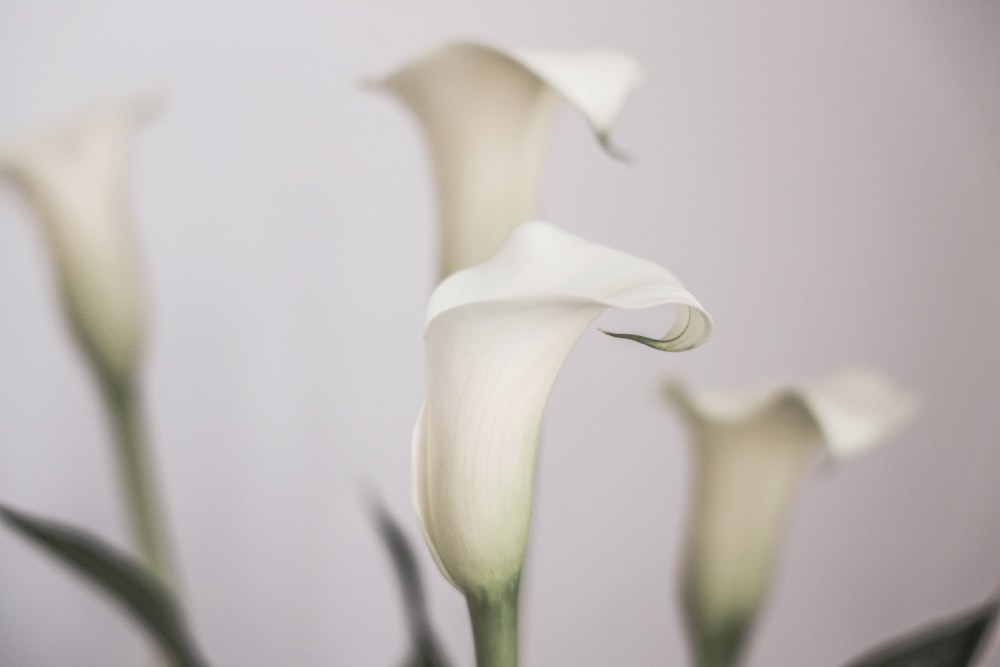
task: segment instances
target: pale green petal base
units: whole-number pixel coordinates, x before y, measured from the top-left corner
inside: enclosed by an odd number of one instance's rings
[[[693,663],[696,667],[738,667],[741,663],[748,638],[752,636],[754,620],[750,614],[730,618],[710,626],[703,623],[701,628],[688,627]]]
[[[519,582],[515,581],[512,586],[495,594],[466,596],[473,630],[477,667],[517,667],[517,623]]]

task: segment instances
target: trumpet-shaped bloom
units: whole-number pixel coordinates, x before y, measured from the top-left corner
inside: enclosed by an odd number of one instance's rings
[[[142,312],[136,253],[126,213],[125,176],[127,153],[134,129],[158,104],[151,96],[145,96],[91,110],[89,114],[30,136],[0,155],[0,172],[14,184],[38,213],[54,262],[68,320],[103,381],[115,383],[127,382],[134,371],[142,343]]]
[[[711,320],[697,301],[670,272],[650,262],[578,238],[543,222],[521,224],[489,262],[455,274],[441,283],[430,299],[426,329],[426,397],[413,434],[415,502],[427,541],[444,576],[467,595],[488,596],[513,585],[520,571],[530,520],[534,463],[540,421],[552,384],[567,354],[588,325],[607,308],[642,309],[671,304],[679,306],[676,323],[662,339],[629,336],[657,349],[683,351],[700,345],[710,336]]]
[[[685,615],[701,667],[727,667],[735,664],[766,590],[780,545],[782,529],[798,487],[811,463],[824,450],[836,461],[849,459],[879,444],[908,419],[914,410],[915,399],[875,372],[859,368],[836,371],[813,382],[774,384],[740,392],[695,391],[672,384],[669,393],[681,410],[693,436],[695,468],[693,508],[686,545],[684,593]]]
[[[633,57],[619,52],[592,50],[571,51],[503,50],[475,43],[455,43],[440,47],[414,60],[380,81],[378,85],[400,98],[418,118],[428,141],[437,184],[442,240],[442,275],[480,263],[492,255],[515,226],[537,216],[543,160],[560,98],[579,111],[604,146],[613,153],[608,136],[628,97],[643,79],[642,68]]]

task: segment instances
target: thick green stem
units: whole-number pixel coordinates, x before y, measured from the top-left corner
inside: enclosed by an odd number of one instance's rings
[[[687,631],[694,664],[698,667],[738,667],[742,663],[746,641],[752,633],[754,622],[754,613],[734,613],[726,618],[712,618],[699,608],[695,597],[689,593],[686,597],[686,609]]]
[[[144,562],[151,574],[159,579],[163,585],[170,587],[172,580],[169,551],[163,517],[159,507],[153,463],[144,435],[141,397],[134,386],[116,386],[108,389],[105,393],[115,432],[121,482],[133,538]]]
[[[702,639],[692,648],[695,655],[695,664],[699,667],[737,667],[741,662],[743,644],[742,640],[734,637],[724,637],[717,640]]]
[[[467,601],[473,629],[477,667],[517,667],[517,636],[518,582],[514,582],[512,586],[496,594],[479,596],[467,595]]]

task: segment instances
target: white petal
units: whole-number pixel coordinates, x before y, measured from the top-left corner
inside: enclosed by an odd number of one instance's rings
[[[521,49],[509,51],[509,55],[560,95],[584,117],[603,146],[613,155],[623,157],[620,151],[611,144],[609,135],[626,102],[632,94],[645,80],[645,71],[637,59],[629,54],[608,50],[557,51],[553,50]]]
[[[760,415],[782,403],[797,402],[810,414],[830,454],[837,459],[845,459],[860,454],[883,441],[911,417],[917,404],[913,394],[895,385],[889,378],[872,370],[860,367],[846,367],[811,381],[773,382],[739,391],[725,391],[694,389],[672,385],[670,391],[682,406],[704,422],[736,423]]]
[[[136,253],[126,214],[125,177],[127,152],[134,127],[159,106],[159,97],[147,93],[117,104],[101,106],[82,116],[29,136],[0,154],[0,172],[19,188],[38,214],[54,259],[69,320],[85,349],[107,379],[122,380],[131,373],[141,346],[141,308]]]
[[[433,558],[444,577],[453,585],[457,587],[456,582],[452,580],[428,532],[426,514],[429,503],[426,488],[422,482],[426,477],[426,457],[423,444],[426,440],[424,408],[422,407],[417,420],[412,437],[412,465],[413,473],[414,505],[424,537]]]
[[[562,98],[581,113],[605,147],[614,153],[607,138],[628,97],[644,78],[640,64],[629,55],[611,51],[587,50],[575,51],[503,50],[476,43],[455,43],[431,50],[377,83],[400,98],[418,118],[427,137],[436,175],[441,218],[443,275],[483,262],[499,247],[513,227],[537,215],[543,161],[558,100]]]
[[[486,592],[507,585],[520,570],[530,519],[533,472],[539,423],[553,382],[567,354],[586,327],[606,308],[638,309],[673,304],[680,306],[684,321],[697,323],[666,335],[671,349],[689,349],[706,341],[712,326],[708,315],[672,274],[653,263],[579,239],[546,223],[532,222],[519,227],[489,263],[455,274],[440,285],[430,300],[426,332],[426,398],[414,437],[415,500],[430,545],[448,579],[465,592]]]
[[[681,408],[692,430],[694,470],[693,503],[684,556],[684,610],[695,650],[705,664],[733,664],[764,597],[779,553],[784,526],[798,489],[818,450],[824,445],[835,460],[853,456],[882,442],[913,413],[914,398],[878,373],[854,367],[838,371],[814,381],[773,383],[743,391],[690,390],[675,384],[668,391]]]
[[[694,445],[693,501],[684,548],[684,612],[700,664],[736,664],[735,655],[718,654],[722,652],[738,652],[766,592],[780,547],[783,529],[794,498],[810,463],[814,460],[819,437],[813,420],[798,401],[784,398],[738,422],[697,422],[693,425]]]

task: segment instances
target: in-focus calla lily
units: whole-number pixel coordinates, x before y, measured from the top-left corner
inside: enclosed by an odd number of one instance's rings
[[[861,368],[842,369],[812,382],[771,384],[740,392],[716,392],[687,389],[672,383],[667,392],[679,407],[694,439],[694,496],[684,561],[684,610],[693,648],[700,667],[731,667],[738,664],[744,644],[768,588],[784,525],[798,487],[810,465],[823,450],[836,461],[848,460],[881,443],[910,417],[915,407],[914,397],[874,371]]]
[[[670,272],[654,263],[580,239],[547,223],[531,222],[519,226],[495,255],[482,265],[454,274],[438,286],[430,300],[425,333],[426,353],[425,400],[413,434],[415,502],[426,539],[444,576],[468,597],[476,630],[475,605],[515,597],[530,522],[535,455],[541,418],[552,384],[566,356],[587,326],[607,308],[642,309],[671,304],[679,306],[676,323],[662,339],[628,336],[660,350],[684,351],[704,343],[711,331],[711,319],[696,300]],[[477,631],[477,651],[481,665],[513,664],[496,657],[498,649],[483,649]]]
[[[476,43],[461,42],[445,45],[420,56],[375,84],[401,99],[417,117],[428,140],[437,183],[442,244],[442,277],[490,258],[514,226],[537,217],[543,161],[560,98],[578,110],[610,153],[615,153],[608,138],[611,128],[631,93],[644,79],[642,67],[634,57],[620,52],[600,50],[504,50]]]
[[[151,95],[145,95],[91,110],[88,114],[28,137],[0,154],[0,172],[16,186],[39,214],[57,272],[66,315],[78,339],[103,382],[117,384],[131,381],[142,347],[142,311],[139,274],[135,245],[128,219],[125,191],[125,168],[132,135],[138,124],[159,107],[159,99]]]

